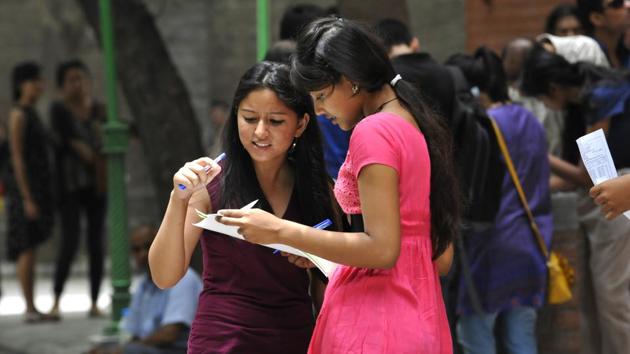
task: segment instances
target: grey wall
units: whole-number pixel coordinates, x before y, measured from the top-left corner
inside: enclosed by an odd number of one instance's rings
[[[438,61],[443,61],[452,54],[459,52],[463,52],[465,48],[466,35],[464,30],[465,26],[464,0],[433,0],[429,1],[417,0],[407,0],[408,4],[410,20],[413,31],[420,40],[422,50],[431,53]]]

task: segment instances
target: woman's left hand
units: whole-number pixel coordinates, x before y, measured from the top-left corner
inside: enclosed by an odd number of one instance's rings
[[[315,266],[311,261],[306,258],[288,253],[284,252],[281,252],[281,255],[288,258],[287,259],[288,261],[298,267],[301,268],[307,269],[314,268]]]
[[[242,235],[246,240],[252,243],[263,244],[279,243],[279,234],[281,229],[286,226],[285,221],[268,212],[258,209],[241,210],[239,209],[227,209],[218,211],[217,221],[225,225],[238,227],[238,233]]]

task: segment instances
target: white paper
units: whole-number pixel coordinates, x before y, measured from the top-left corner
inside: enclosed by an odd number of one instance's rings
[[[602,129],[599,129],[581,137],[576,141],[584,164],[591,179],[595,186],[610,179],[618,177],[617,171],[614,164],[609,148],[607,144],[605,135]],[[630,210],[623,213],[630,220]]]
[[[289,246],[282,244],[265,244],[264,246],[284,252],[303,257],[308,259],[328,277],[331,275],[337,264],[334,263],[322,258]],[[208,230],[224,234],[239,239],[244,240],[243,236],[238,233],[238,227],[225,225],[216,221],[215,219],[218,214],[208,214],[206,218],[203,219],[199,222],[192,225]],[[259,200],[256,200],[241,208],[241,210],[247,210],[252,208]]]

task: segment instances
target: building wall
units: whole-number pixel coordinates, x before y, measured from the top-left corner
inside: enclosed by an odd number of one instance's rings
[[[412,0],[408,0],[409,14],[412,32],[419,38],[422,51],[430,52],[436,60],[442,62],[452,54],[464,51],[466,40],[466,34],[464,30],[465,20],[464,7],[465,9],[465,0],[436,0],[432,1]]]
[[[466,49],[472,51],[479,46],[484,45],[499,52],[511,39],[518,37],[534,37],[544,31],[544,26],[547,15],[557,4],[572,2],[567,0],[469,0],[465,2],[465,29],[467,34]]]

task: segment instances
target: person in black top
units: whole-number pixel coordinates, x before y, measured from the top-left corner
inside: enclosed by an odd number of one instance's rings
[[[105,191],[105,161],[102,154],[102,125],[105,115],[103,105],[93,99],[90,92],[89,72],[81,61],[73,60],[59,65],[56,78],[58,86],[61,90],[61,99],[52,103],[50,111],[52,127],[57,141],[55,155],[57,171],[57,190],[61,215],[62,236],[54,280],[54,293],[55,297],[51,315],[58,316],[61,295],[79,244],[81,213],[87,218],[86,239],[89,256],[89,274],[92,306],[88,315],[97,316],[101,314],[96,305],[103,274],[103,236],[104,216],[106,208]]]
[[[406,24],[394,19],[384,19],[377,23],[373,30],[381,39],[387,50],[395,70],[406,80],[419,87],[423,97],[432,108],[448,120],[453,114],[453,101],[455,94],[455,85],[448,69],[434,60],[429,53],[420,51],[420,43],[416,37],[412,37]]]
[[[16,270],[26,303],[25,322],[30,323],[51,319],[36,309],[34,302],[34,284],[35,248],[49,238],[53,226],[52,189],[50,185],[50,167],[47,149],[47,136],[42,123],[34,107],[43,90],[39,66],[31,62],[25,62],[14,67],[12,75],[14,105],[9,114],[8,127],[8,160],[3,172],[6,185],[6,200],[8,216],[8,258],[16,263]]]

